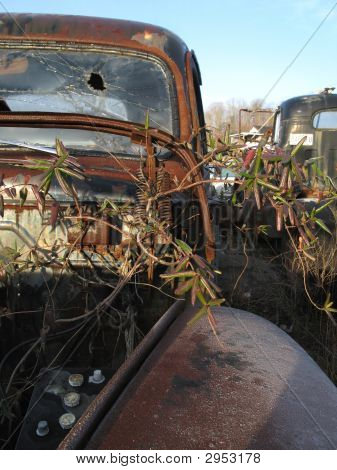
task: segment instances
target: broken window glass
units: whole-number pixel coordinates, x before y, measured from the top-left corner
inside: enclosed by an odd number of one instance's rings
[[[144,124],[148,111],[150,126],[162,129],[177,136],[177,114],[173,81],[170,72],[162,62],[145,54],[126,52],[106,51],[88,52],[79,47],[77,51],[32,49],[27,50],[1,48],[0,53],[0,96],[2,100],[2,110],[21,111],[67,113],[76,113],[86,115],[105,117]]]

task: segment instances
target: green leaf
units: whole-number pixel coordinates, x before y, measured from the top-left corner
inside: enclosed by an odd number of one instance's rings
[[[145,122],[144,124],[145,130],[148,130],[150,126],[149,121],[149,110],[147,110],[145,118]]]
[[[275,191],[280,191],[280,188],[270,183],[260,179],[261,178],[257,178],[256,180],[258,183],[260,185],[267,188],[272,190]]]
[[[191,326],[194,324],[204,316],[208,313],[208,305],[205,305],[201,307],[188,323],[189,326]]]
[[[299,166],[295,159],[294,158],[291,162],[291,167],[297,181],[301,186],[302,184],[302,178]]]
[[[178,296],[182,296],[187,292],[193,287],[194,279],[193,277],[185,282],[181,283],[175,291],[175,294]]]
[[[332,198],[334,199],[331,199],[327,202],[318,208],[314,208],[315,212],[315,214],[317,214],[324,210],[326,208],[331,205],[332,202],[336,202],[336,198]]]
[[[192,252],[193,252],[191,248],[188,244],[183,241],[179,239],[176,239],[175,241],[176,243],[182,250],[184,252],[187,254],[192,254]]]
[[[200,282],[201,280],[201,283],[204,287],[211,298],[214,299],[216,298],[216,294],[215,293],[208,284],[206,280],[205,279],[201,277]]]
[[[220,298],[218,299],[212,299],[209,303],[210,308],[212,306],[219,306],[227,300],[224,298]]]
[[[84,175],[80,172],[76,170],[74,170],[67,168],[60,168],[59,171],[66,174],[70,176],[72,176],[76,178],[81,180],[85,180],[86,179]]]
[[[192,305],[195,305],[196,298],[199,287],[199,278],[196,276],[193,281],[193,285],[191,293],[191,301]]]
[[[256,152],[254,168],[253,172],[254,176],[258,176],[256,175],[259,174],[261,167],[263,163],[262,160],[262,156],[263,148],[261,147],[259,142],[259,146]]]
[[[207,305],[207,302],[205,298],[200,290],[196,290],[196,293],[197,297],[202,304],[203,305]]]
[[[326,232],[330,234],[331,236],[332,234],[330,230],[326,225],[322,219],[320,219],[316,218],[315,220],[316,224]]]
[[[44,178],[39,188],[39,190],[43,191],[46,195],[48,192],[49,191],[53,176],[53,172],[51,171],[49,171]]]
[[[304,166],[309,166],[316,162],[316,161],[321,160],[325,157],[319,156],[321,157],[313,157],[308,159],[304,161]]]
[[[298,143],[294,148],[291,153],[291,157],[295,157],[298,152],[299,151],[306,140],[307,138],[305,135]]]
[[[172,272],[172,273],[170,274],[179,272],[183,269],[185,269],[189,260],[189,257],[186,256],[181,260]]]
[[[160,277],[164,279],[182,278],[185,277],[193,277],[197,275],[198,274],[193,271],[186,271],[182,272],[166,274],[161,274]]]
[[[71,187],[68,182],[58,169],[55,169],[55,175],[58,182],[65,194],[66,194],[71,197],[73,196],[73,193]]]
[[[55,166],[60,166],[69,156],[69,154],[62,142],[62,141],[57,138],[56,139],[56,150],[57,154],[59,157],[57,161],[57,165]]]

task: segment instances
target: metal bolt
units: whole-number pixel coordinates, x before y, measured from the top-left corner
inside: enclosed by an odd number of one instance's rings
[[[48,422],[44,420],[38,422],[36,430],[36,435],[40,437],[44,437],[45,436],[49,433],[49,429]]]
[[[73,387],[78,387],[82,386],[83,382],[84,382],[84,378],[82,374],[71,374],[68,379],[69,384]]]
[[[65,413],[59,417],[59,423],[62,429],[66,430],[71,429],[74,425],[76,421],[76,418],[74,414],[70,413]]]
[[[63,399],[65,406],[70,407],[75,407],[79,405],[80,401],[80,394],[76,392],[69,392],[64,395]]]
[[[105,381],[105,377],[100,369],[96,370],[94,370],[93,375],[89,377],[89,383],[93,383],[98,384],[102,383]]]

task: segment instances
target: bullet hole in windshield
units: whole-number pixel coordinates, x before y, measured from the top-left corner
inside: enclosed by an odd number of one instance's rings
[[[105,85],[104,87],[104,82],[102,77],[100,74],[92,72],[89,79],[87,83],[94,89],[96,90],[100,90],[102,91],[106,89]]]

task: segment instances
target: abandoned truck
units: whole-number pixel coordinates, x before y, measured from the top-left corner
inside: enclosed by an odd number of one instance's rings
[[[215,258],[214,239],[205,183],[203,157],[206,152],[203,111],[200,91],[201,77],[195,54],[177,36],[162,28],[136,22],[71,16],[17,14],[0,16],[0,172],[1,177],[0,260],[1,274],[0,349],[1,448],[34,449],[207,449],[231,448],[258,449],[324,449],[337,447],[336,389],[324,373],[290,337],[266,320],[245,311],[219,307],[212,308],[218,334],[214,334],[205,316],[194,322],[198,307],[164,294],[152,265],[161,260],[159,272],[163,273],[178,261],[165,251],[172,241],[172,231],[191,245],[190,230],[209,261]],[[182,251],[184,267],[194,254],[183,240],[175,244],[175,252]],[[208,264],[199,257],[198,262],[202,269]],[[137,260],[146,259],[146,270]]]
[[[321,182],[317,184],[317,177],[324,175],[328,177],[328,184],[335,184],[336,176],[337,148],[336,150],[337,136],[337,95],[330,92],[335,88],[325,88],[321,93],[294,97],[281,103],[275,115],[274,122],[272,140],[275,145],[282,149],[292,148],[298,144],[301,139],[305,138],[304,142],[297,155],[297,160],[307,167],[307,175],[306,188],[297,196],[310,211],[317,203],[323,206],[326,193],[326,186]],[[334,230],[336,222],[335,217],[330,209],[335,206],[332,205],[322,211],[321,215],[330,230]]]
[[[282,148],[289,146],[296,145],[303,137],[307,137],[302,146],[297,157],[303,162],[313,158],[324,157],[317,161],[322,170],[332,178],[336,177],[336,150],[337,108],[337,95],[325,92],[314,95],[306,95],[292,98],[285,101],[280,105],[275,117],[273,133],[273,141]]]
[[[329,93],[327,90],[321,93],[313,95],[306,95],[292,98],[285,101],[281,104],[276,113],[274,120],[273,134],[272,139],[274,144],[284,149],[291,146],[297,145],[302,138],[306,138],[302,146],[297,155],[298,160],[302,163],[309,162],[314,162],[320,172],[324,173],[334,180],[336,176],[337,110],[337,95]],[[308,185],[313,182],[314,172],[309,166],[309,178]],[[316,196],[313,194],[308,194],[308,196]]]

